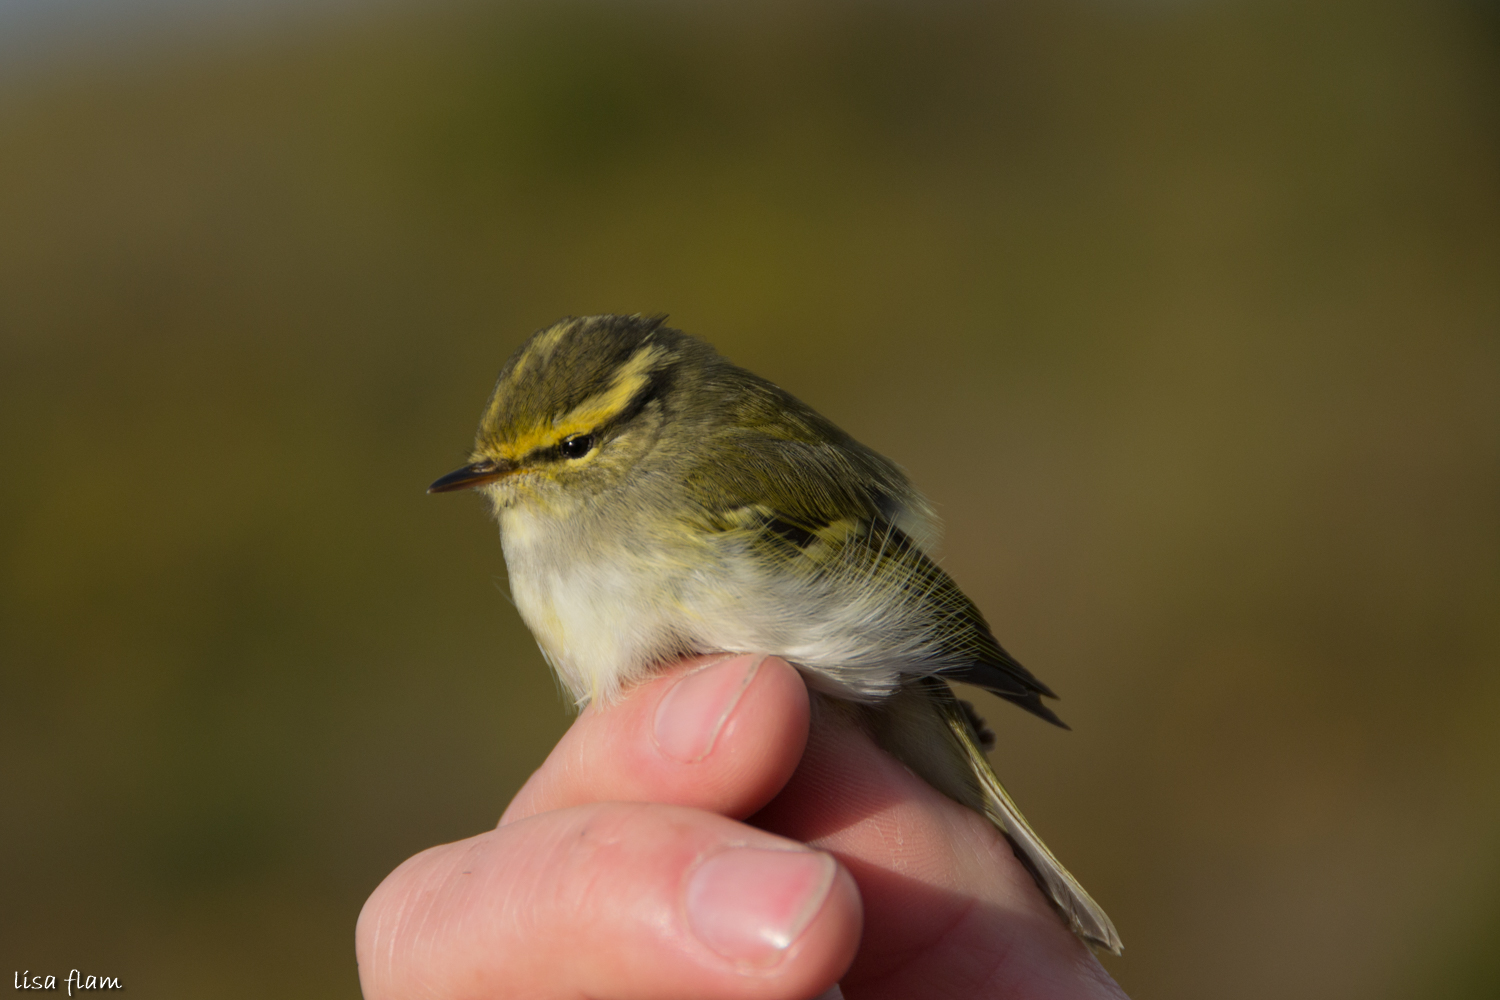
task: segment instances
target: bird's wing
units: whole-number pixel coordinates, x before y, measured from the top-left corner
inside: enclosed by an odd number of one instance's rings
[[[797,448],[780,441],[773,453],[747,447],[701,478],[688,475],[685,485],[709,529],[746,534],[765,561],[802,580],[826,580],[825,592],[846,595],[871,607],[870,631],[890,629],[893,649],[921,650],[900,667],[904,675],[931,673],[984,688],[1054,724],[1067,727],[1040,699],[1056,696],[998,644],[978,608],[899,525],[909,497],[917,496],[902,476],[895,483],[870,477],[870,470],[850,467],[859,459],[841,448],[813,445]]]

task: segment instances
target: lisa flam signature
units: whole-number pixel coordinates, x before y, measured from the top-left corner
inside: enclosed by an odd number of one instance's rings
[[[33,974],[28,970],[14,973],[14,984],[16,990],[31,989],[57,990],[61,988],[67,988],[67,995],[72,996],[75,989],[81,991],[123,989],[118,977],[86,975],[75,969],[65,976],[60,984],[57,976],[53,974]]]

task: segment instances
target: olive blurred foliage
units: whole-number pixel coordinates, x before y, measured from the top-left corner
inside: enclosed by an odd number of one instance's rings
[[[347,11],[286,29],[90,50],[7,79],[0,104],[0,958],[19,969],[118,975],[137,997],[356,997],[352,923],[367,892],[409,853],[483,830],[569,722],[563,701],[505,597],[500,546],[477,500],[423,495],[424,484],[460,462],[494,372],[523,336],[563,314],[656,310],[799,395],[908,468],[948,521],[948,565],[1019,657],[1064,695],[1065,734],[987,700],[1004,773],[1044,834],[1116,918],[1129,950],[1109,968],[1138,997],[1490,997],[1500,987],[1500,204],[1500,25],[1488,7],[1432,1],[675,4],[640,1]]]

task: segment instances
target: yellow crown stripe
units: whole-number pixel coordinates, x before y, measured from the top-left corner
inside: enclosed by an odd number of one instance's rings
[[[579,325],[577,320],[569,320],[557,324],[533,337],[524,354],[518,361],[516,366],[518,370],[545,363],[551,356],[562,339]]]

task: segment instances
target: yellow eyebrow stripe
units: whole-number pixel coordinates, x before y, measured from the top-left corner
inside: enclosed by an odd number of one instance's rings
[[[626,361],[606,389],[592,396],[549,423],[532,428],[500,444],[498,450],[500,457],[515,461],[536,450],[551,447],[571,435],[591,432],[624,410],[650,381],[650,374],[666,353],[658,344],[647,344]]]
[[[657,344],[647,344],[635,353],[619,370],[607,389],[587,399],[572,410],[554,421],[554,427],[585,425],[584,429],[590,429],[615,416],[624,409],[649,382],[650,374],[665,353]]]

